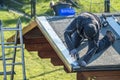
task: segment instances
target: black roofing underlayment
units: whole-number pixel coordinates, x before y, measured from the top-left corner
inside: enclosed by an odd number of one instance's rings
[[[83,68],[79,67],[72,67],[73,71],[87,71],[102,70],[120,70],[120,36],[109,26],[105,27],[104,26],[101,30],[100,36],[100,40],[105,34],[106,30],[110,30],[115,34],[117,39],[113,45],[111,46],[106,50],[105,51],[98,54],[94,55],[90,61],[90,62],[87,66]],[[64,33],[65,28],[66,28],[75,17],[59,17],[55,16],[57,17],[53,16],[55,17],[46,17],[46,18],[48,22],[51,26],[60,39],[61,39],[65,46],[66,46],[63,33]],[[80,48],[77,48],[81,50],[79,52],[81,58],[86,52],[88,48],[86,44],[88,43],[83,44]],[[119,21],[120,20],[120,16],[117,15],[116,17]],[[111,16],[110,14],[108,17]]]

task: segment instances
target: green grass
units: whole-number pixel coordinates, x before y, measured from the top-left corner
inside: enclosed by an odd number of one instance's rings
[[[25,48],[25,59],[26,71],[27,79],[32,80],[76,80],[76,76],[75,73],[73,73],[69,74],[64,71],[62,66],[58,67],[54,66],[51,64],[49,59],[41,59],[37,56],[37,52],[28,52]],[[8,11],[7,9],[0,9],[0,19],[2,20],[3,24],[3,26],[16,26],[16,21],[17,23],[18,18],[21,18],[22,24],[24,26],[28,25],[30,21],[34,19],[31,19],[31,20],[19,15]],[[49,1],[51,0],[37,0],[37,7],[36,5],[37,10],[37,14],[38,16],[47,15],[53,15],[52,12],[52,11],[49,7]],[[85,2],[87,1],[90,2],[91,0],[82,0],[84,1],[78,0],[81,2],[79,3],[81,8],[80,9],[76,8],[76,11],[79,13],[85,11],[90,11],[90,3]],[[15,73],[16,71],[15,79],[13,80],[20,80],[22,79],[21,66],[16,66],[15,68]],[[98,4],[94,4],[91,7],[91,12],[100,12],[102,11],[103,13],[103,4],[99,4],[101,6],[98,6]],[[119,11],[120,9],[120,5],[119,7],[120,0],[111,0],[111,3],[116,10]],[[30,14],[30,6],[28,5],[26,5],[21,7],[17,6],[17,7],[21,8],[22,12],[24,9],[24,12]],[[11,57],[13,53],[12,49],[8,50],[6,50],[6,55],[7,57]],[[5,35],[5,40],[10,37],[10,36],[14,34],[15,33],[10,32],[6,32]],[[92,0],[94,2],[98,2],[96,3],[100,2],[100,3],[104,1],[102,0]],[[20,60],[20,56],[18,53],[16,60],[18,61]],[[0,71],[2,71],[2,61],[0,61]],[[0,76],[0,80],[3,80],[3,76]],[[25,2],[30,1],[28,0],[24,0]],[[112,12],[115,12],[113,11],[115,10],[111,9]],[[9,3],[9,5],[14,5],[10,3]],[[0,52],[1,52],[1,48],[0,47]],[[8,80],[9,80],[9,76],[8,75]],[[0,58],[1,56],[2,52],[0,55]],[[19,52],[19,50],[16,51]],[[7,68],[10,69],[10,67]],[[6,0],[8,1],[10,0]]]

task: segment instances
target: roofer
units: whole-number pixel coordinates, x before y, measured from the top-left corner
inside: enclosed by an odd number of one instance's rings
[[[101,51],[107,49],[110,45],[114,43],[115,39],[115,38],[114,34],[110,31],[106,31],[106,35],[100,40],[99,39],[100,30],[102,26],[100,18],[98,17],[94,14],[87,12],[83,12],[85,13],[82,13],[74,19],[66,29],[64,33],[64,38],[66,42],[68,48],[71,56],[75,57],[79,64],[79,66],[86,66],[93,55],[100,52]],[[87,39],[88,41],[88,50],[86,54],[84,56],[82,60],[79,57],[78,51],[77,49],[80,45],[83,40],[84,42],[84,39]]]

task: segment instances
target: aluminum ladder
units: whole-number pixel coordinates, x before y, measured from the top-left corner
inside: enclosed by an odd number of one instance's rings
[[[14,80],[14,74],[15,70],[14,72],[15,66],[16,65],[21,65],[22,67],[23,80],[26,80],[25,64],[24,55],[24,48],[23,44],[22,29],[21,21],[19,18],[16,26],[17,27],[12,28],[8,27],[3,27],[2,24],[1,20],[0,22],[0,35],[1,39],[0,37],[1,41],[1,46],[2,52],[2,56],[1,60],[3,60],[3,72],[0,73],[3,73],[4,77],[4,79],[2,80],[7,80],[7,75],[10,75],[10,80]],[[5,37],[4,32],[6,31],[14,31],[15,33],[15,37],[13,42],[5,42]],[[11,47],[13,49],[13,53],[12,58],[6,58],[5,48],[6,50],[6,48],[10,49]],[[20,49],[21,61],[17,62],[16,61],[16,55],[18,47]],[[9,71],[8,72],[6,68],[7,66],[11,66],[11,70]],[[12,60],[12,62],[10,63],[5,62],[8,60]],[[19,38],[19,42],[18,40]]]

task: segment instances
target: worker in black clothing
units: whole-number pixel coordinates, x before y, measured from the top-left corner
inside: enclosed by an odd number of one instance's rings
[[[79,62],[79,65],[82,66],[86,66],[89,61],[94,54],[98,53],[103,50],[108,48],[110,45],[114,43],[115,39],[115,37],[111,31],[107,31],[105,36],[100,40],[99,39],[100,30],[102,26],[99,17],[98,17],[94,14],[87,12],[83,12],[85,13],[82,13],[74,19],[66,29],[64,33],[64,38],[68,48],[71,56],[76,57]],[[86,54],[84,55],[83,59],[79,61],[79,55],[77,49],[79,47],[81,43],[84,39],[88,39],[88,50]]]

